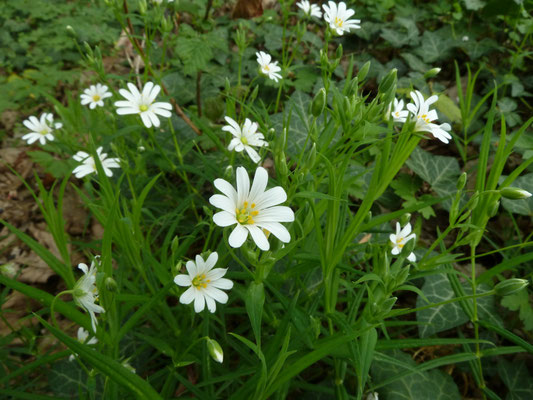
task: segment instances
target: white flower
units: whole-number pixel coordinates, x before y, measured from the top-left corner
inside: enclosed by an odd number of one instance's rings
[[[8,262],[8,263],[1,265],[0,266],[0,275],[2,275],[12,279],[16,276],[18,270],[14,262]]]
[[[89,332],[83,328],[79,326],[77,333],[77,339],[80,343],[89,345],[93,345],[97,343],[98,341],[97,337],[92,337],[91,339],[87,341],[87,339],[89,336]],[[75,357],[73,353],[69,358],[69,361],[73,361]]]
[[[469,41],[469,37],[465,35],[465,36],[462,37],[462,41],[465,41],[463,42]]]
[[[82,162],[82,164],[76,167],[73,171],[76,178],[81,178],[89,174],[93,173],[97,173],[96,165],[94,157],[83,151],[78,151],[73,157],[73,159],[79,162]],[[102,153],[102,147],[97,148],[97,154],[101,164],[106,176],[111,177],[113,174],[110,168],[118,168],[120,167],[118,158],[107,158],[107,153]]]
[[[355,14],[355,11],[351,9],[347,9],[345,2],[340,2],[337,6],[333,1],[329,1],[327,5],[322,6],[325,12],[324,15],[324,20],[329,24],[330,28],[334,31],[339,35],[343,35],[344,32],[348,32],[352,29],[360,29],[360,19],[355,19],[349,20],[350,17]]]
[[[94,303],[98,297],[98,289],[95,284],[97,271],[96,266],[100,257],[96,257],[89,269],[85,263],[79,263],[78,268],[84,272],[84,275],[76,282],[72,293],[75,303],[89,312],[93,331],[96,331],[97,320],[95,314],[96,313],[103,313],[105,312],[104,308]]]
[[[448,132],[452,129],[450,125],[446,123],[439,125],[432,122],[438,118],[437,110],[429,110],[429,107],[438,100],[438,96],[434,95],[425,100],[422,94],[417,90],[410,93],[411,96],[414,102],[407,105],[407,109],[411,112],[416,119],[415,131],[418,132],[422,131],[432,133],[434,137],[447,144],[452,137]]]
[[[130,371],[131,372],[135,374],[136,373],[136,369],[131,365],[128,358],[121,363],[123,367],[124,367]]]
[[[268,143],[264,141],[264,135],[256,130],[259,128],[257,123],[253,123],[247,117],[242,128],[238,125],[236,121],[231,118],[226,116],[225,119],[229,125],[224,126],[222,130],[229,132],[235,137],[232,139],[228,147],[230,151],[234,150],[238,152],[245,150],[254,163],[258,163],[260,160],[260,155],[251,147],[254,146],[261,147],[268,146]]]
[[[374,393],[369,393],[366,398],[366,400],[379,400],[378,393],[376,392],[372,392]]]
[[[190,286],[180,297],[179,301],[183,304],[189,304],[194,301],[194,310],[198,313],[204,310],[206,304],[209,311],[213,314],[216,310],[216,301],[224,305],[228,300],[228,295],[222,290],[228,290],[233,287],[233,283],[230,279],[222,278],[225,274],[228,268],[213,268],[216,264],[218,260],[218,253],[212,252],[205,262],[200,255],[196,255],[195,262],[188,260],[186,267],[188,274],[182,274],[178,275],[174,278],[174,282],[180,286]]]
[[[400,225],[397,221],[396,226],[396,234],[390,234],[390,240],[393,244],[393,249],[391,250],[391,254],[396,255],[400,254],[400,253],[407,242],[412,239],[416,239],[416,234],[412,233],[411,235],[411,225],[412,224],[408,223],[401,229]],[[409,261],[414,262],[416,261],[416,256],[412,251],[407,258]]]
[[[311,5],[309,1],[307,0],[301,0],[300,2],[296,3],[297,8],[298,7],[308,16],[320,18],[322,17],[322,13],[320,10],[319,6],[318,6],[314,4]]]
[[[53,115],[50,113],[42,113],[39,120],[34,116],[30,116],[28,119],[23,121],[23,123],[31,132],[23,136],[22,139],[27,141],[28,144],[32,144],[38,140],[43,146],[47,141],[53,141],[54,137],[52,133],[54,129],[60,129],[63,125],[60,123],[53,123]]]
[[[113,96],[108,90],[108,86],[97,83],[96,85],[92,85],[88,88],[84,90],[83,94],[80,95],[82,105],[85,105],[89,104],[89,108],[93,109],[97,106],[103,107],[104,105],[103,99]]]
[[[238,167],[236,171],[237,181],[237,190],[229,183],[222,179],[215,179],[214,186],[224,194],[215,194],[208,200],[212,205],[223,210],[217,213],[212,217],[215,224],[222,227],[236,225],[229,237],[230,246],[236,248],[241,247],[250,232],[254,241],[261,250],[269,250],[270,246],[266,235],[271,233],[284,243],[288,243],[291,239],[289,231],[279,222],[294,222],[294,212],[287,206],[277,206],[287,200],[286,192],[279,186],[265,191],[268,181],[268,172],[263,168],[258,166],[251,189],[248,174],[243,167]]]
[[[120,89],[119,93],[128,100],[115,102],[114,104],[117,108],[117,114],[121,115],[132,114],[140,114],[142,121],[147,128],[160,126],[158,115],[169,118],[171,115],[172,104],[165,102],[154,102],[161,89],[160,85],[155,85],[151,82],[147,82],[141,93],[134,84],[130,83],[126,84],[130,90]]]
[[[402,123],[406,122],[407,116],[408,118],[409,112],[406,110],[404,110],[404,103],[403,99],[398,101],[395,97],[394,102],[394,110],[391,112],[390,110],[391,106],[389,103],[389,112],[395,122],[402,122]]]
[[[261,52],[256,52],[257,60],[260,66],[261,73],[268,76],[268,77],[276,82],[283,77],[278,73],[282,69],[276,64],[279,62],[271,62],[272,58],[270,55],[264,52],[260,51]]]

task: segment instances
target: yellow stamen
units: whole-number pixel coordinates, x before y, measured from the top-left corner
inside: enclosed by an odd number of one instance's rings
[[[255,208],[256,204],[254,203],[252,203],[251,206],[251,208]]]
[[[100,96],[96,94],[96,95],[93,96],[93,100],[94,102],[98,102],[101,98]]]
[[[139,106],[140,111],[143,112],[147,111],[148,110],[148,106],[144,105],[140,105],[142,106]]]
[[[336,16],[334,22],[336,26],[341,27],[342,27],[344,22],[341,18],[337,17]]]

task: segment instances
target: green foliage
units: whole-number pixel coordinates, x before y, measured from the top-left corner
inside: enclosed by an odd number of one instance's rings
[[[522,290],[522,291],[503,297],[500,303],[505,307],[513,311],[518,311],[520,318],[524,324],[525,329],[533,332],[533,307],[530,303],[528,290]]]
[[[371,372],[373,381],[380,384],[389,380],[393,377],[408,372],[411,374],[399,378],[379,389],[380,398],[383,397],[387,400],[401,400],[420,399],[429,398],[443,400],[458,400],[462,398],[456,385],[450,376],[439,370],[415,372],[415,368],[416,364],[409,355],[397,350],[389,354],[387,358],[383,358],[373,363]]]

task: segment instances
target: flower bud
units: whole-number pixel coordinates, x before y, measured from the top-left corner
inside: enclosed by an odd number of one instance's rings
[[[395,85],[397,77],[397,70],[398,69],[394,68],[383,78],[380,84],[378,89],[379,93],[385,94]]]
[[[433,78],[435,76],[440,73],[441,69],[442,68],[433,68],[431,69],[425,73],[424,78],[427,79]]]
[[[387,299],[381,304],[380,309],[381,313],[386,314],[390,311],[396,302],[397,301],[397,297],[391,297]]]
[[[139,12],[142,16],[143,15],[146,13],[147,9],[147,4],[146,0],[138,0]]]
[[[519,292],[527,286],[528,286],[529,282],[525,279],[513,278],[514,279],[509,279],[501,282],[496,285],[494,289],[495,289],[497,295],[504,296]]]
[[[519,199],[525,199],[531,197],[531,193],[522,189],[514,187],[505,187],[507,188],[500,189],[500,192],[501,196],[505,198],[514,200]]]
[[[339,45],[336,50],[336,58],[339,59],[342,57],[343,53],[343,48],[342,44],[339,44]]]
[[[164,32],[171,32],[173,28],[173,24],[171,18],[168,16],[164,16],[161,20],[161,27]]]
[[[221,347],[217,341],[209,338],[207,338],[207,346],[209,353],[213,359],[215,361],[219,363],[223,363],[223,351]]]
[[[67,25],[65,28],[67,32],[68,35],[75,39],[77,39],[78,36],[76,31],[75,30],[71,25]]]
[[[467,178],[467,173],[465,172],[463,172],[460,176],[457,182],[456,186],[457,190],[461,190],[465,187]]]
[[[8,262],[8,263],[1,265],[0,266],[0,275],[2,275],[11,279],[15,277],[17,273],[17,269],[14,263],[12,262]]]
[[[106,289],[110,292],[116,292],[118,287],[116,281],[111,277],[107,277],[104,282],[105,286]]]
[[[317,117],[321,115],[324,110],[326,102],[326,92],[324,88],[321,88],[315,96],[312,102],[311,108],[311,112],[314,117]]]
[[[358,81],[361,82],[365,79],[369,71],[370,65],[371,67],[371,62],[369,61],[367,61],[361,68],[358,73],[357,76]]]

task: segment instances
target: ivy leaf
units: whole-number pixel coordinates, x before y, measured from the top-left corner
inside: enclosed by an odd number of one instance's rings
[[[525,329],[533,332],[533,308],[529,301],[529,294],[527,290],[522,290],[522,291],[503,297],[501,301],[501,305],[513,311],[519,311],[519,316],[524,324]]]
[[[446,400],[460,400],[461,396],[456,385],[450,376],[439,370],[431,370],[410,374],[387,385],[378,391],[381,399],[382,395],[386,400],[402,400],[423,399]],[[372,364],[371,373],[374,382],[384,381],[396,375],[406,371],[407,367],[415,368],[416,364],[407,353],[397,350],[386,353],[400,362],[395,364],[380,360],[381,361],[374,360]],[[404,364],[405,368],[398,364]]]
[[[426,182],[430,184],[432,189],[436,192],[439,197],[446,197],[456,193],[456,182],[461,172],[459,166],[458,162],[454,157],[438,156],[433,155],[417,147],[413,152],[407,162],[408,167]],[[445,209],[449,211],[452,199],[445,199],[442,204]]]
[[[498,362],[498,374],[506,386],[509,390],[505,400],[529,400],[533,398],[533,380],[524,361],[514,362],[510,362],[500,358]]]
[[[450,38],[453,37],[447,28],[443,28],[435,32],[425,31],[421,40],[421,44],[415,49],[415,53],[421,57],[424,62],[429,63],[446,59],[450,56],[451,50],[455,45],[454,40]]]
[[[421,338],[425,338],[437,333],[456,327],[468,322],[469,318],[457,302],[417,311],[417,321],[422,324],[419,327],[419,333]],[[425,282],[421,290],[430,303],[438,303],[454,298],[455,294],[447,278],[446,274],[437,274],[425,277]],[[494,297],[488,296],[477,299],[479,317],[500,326],[504,325],[498,315],[494,305]],[[482,284],[477,287],[477,293],[480,294],[490,290],[490,286]],[[417,308],[422,307],[427,305],[426,301],[420,296],[417,297]],[[472,294],[471,286],[466,283],[463,285],[466,295]]]
[[[64,359],[55,363],[54,363],[48,373],[48,382],[55,395],[62,398],[76,398],[80,392],[96,391],[97,397],[101,397],[102,387],[101,380],[97,375],[96,385],[92,387],[89,387],[87,375],[76,360],[70,361],[68,359]]]
[[[480,0],[464,0],[465,5],[466,9],[475,11],[478,10],[482,9],[486,4],[484,1]]]
[[[502,198],[502,204],[505,209],[510,212],[521,215],[532,216],[533,214],[533,196],[526,199],[517,200],[513,200]],[[529,173],[529,174],[518,177],[512,184],[513,187],[518,187],[527,191],[533,194],[533,173]]]

